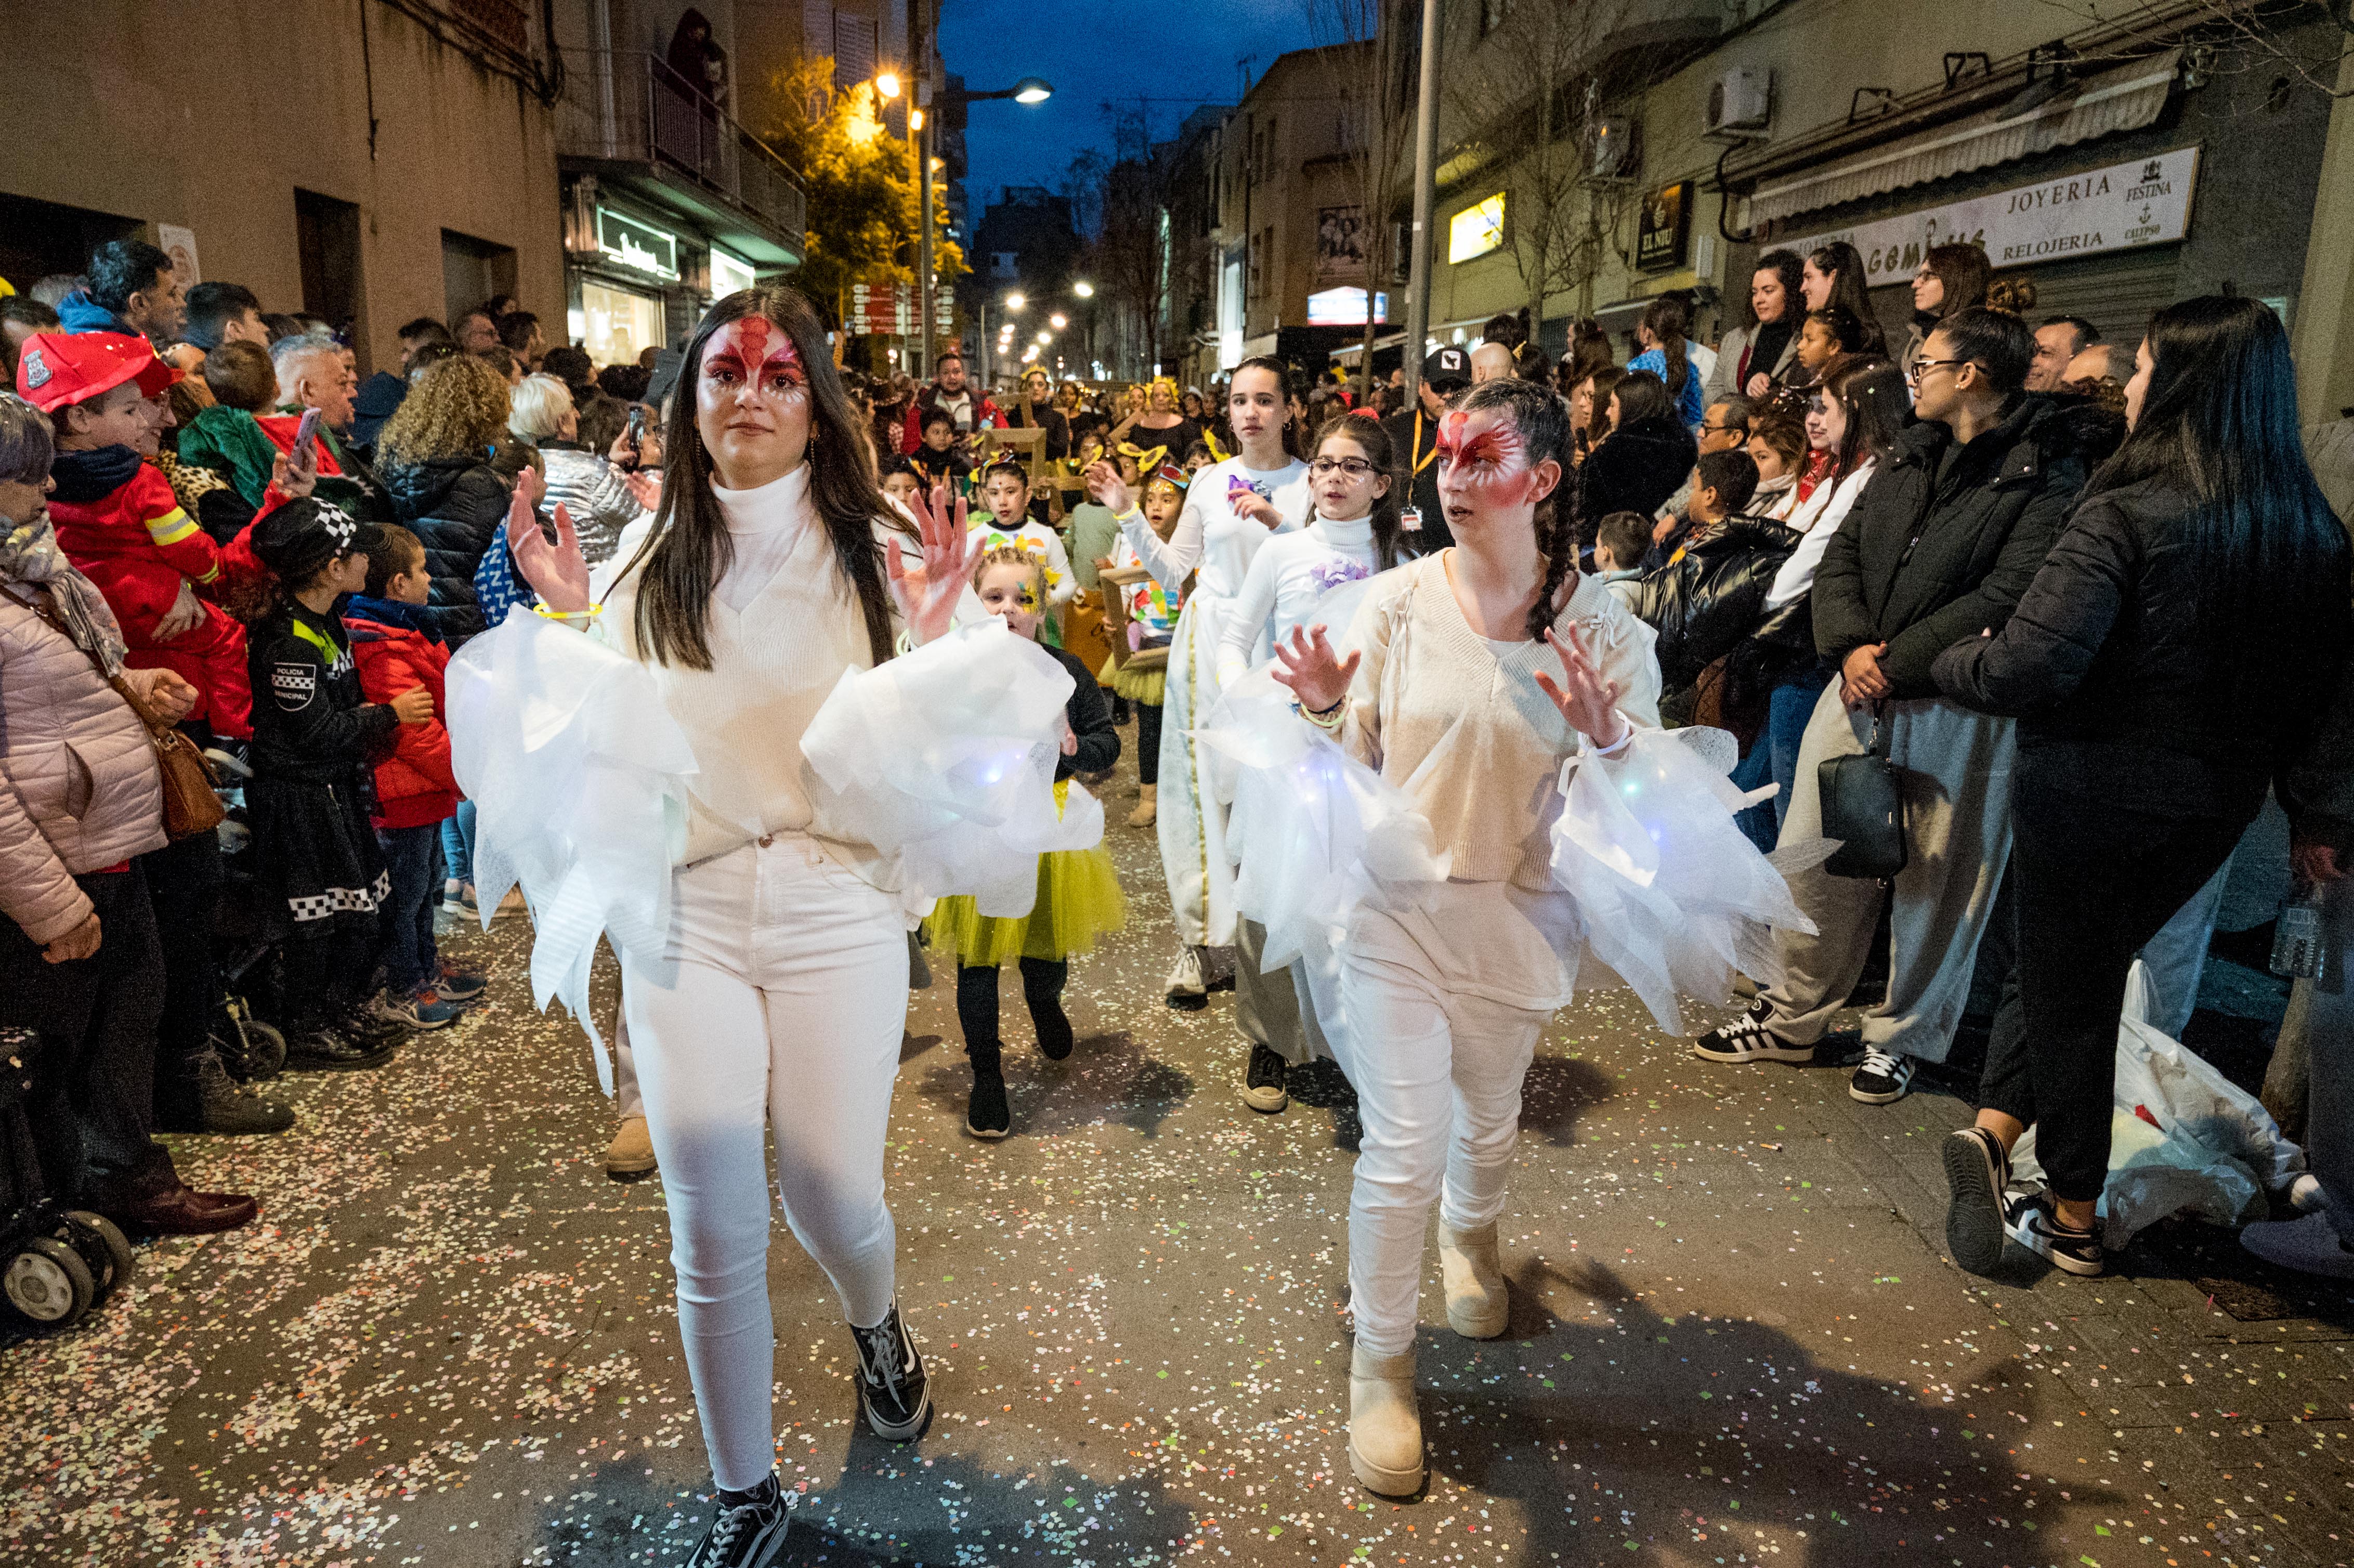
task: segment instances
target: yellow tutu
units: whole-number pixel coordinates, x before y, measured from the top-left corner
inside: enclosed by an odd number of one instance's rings
[[[1162,706],[1165,695],[1166,666],[1145,670],[1119,666],[1108,658],[1097,681],[1126,700],[1151,706]]]
[[[934,948],[954,954],[962,966],[996,968],[1021,958],[1058,960],[1090,951],[1098,938],[1124,927],[1127,906],[1108,850],[1099,843],[1090,849],[1050,853],[1040,856],[1035,904],[1027,916],[1016,919],[981,916],[971,895],[942,897],[925,924]],[[1067,798],[1068,779],[1055,786],[1058,809]]]

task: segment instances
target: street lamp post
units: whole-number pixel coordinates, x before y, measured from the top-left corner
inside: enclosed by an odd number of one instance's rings
[[[989,298],[984,294],[980,306],[981,347],[981,395],[985,397],[991,383],[991,346],[989,334]],[[1008,315],[1018,314],[1025,306],[1026,301],[1023,295],[1017,291],[1007,293],[1003,298],[1003,309]]]
[[[923,116],[920,169],[918,270],[920,329],[918,336],[920,368],[914,373],[920,376],[929,370],[934,323],[934,273],[932,261],[934,132],[931,117],[949,102],[967,104],[977,101],[1010,100],[1028,107],[1051,98],[1054,88],[1041,78],[1023,78],[1009,89],[985,91],[934,90],[928,74],[918,86],[917,111]],[[987,303],[983,301],[981,357],[985,368],[990,355],[986,331]]]

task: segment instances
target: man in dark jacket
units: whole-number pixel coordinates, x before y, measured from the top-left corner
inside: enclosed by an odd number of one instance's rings
[[[1407,509],[1415,522],[1401,535],[1401,546],[1409,555],[1426,555],[1449,546],[1454,543],[1438,498],[1437,443],[1439,420],[1452,397],[1470,384],[1469,356],[1464,348],[1448,344],[1430,354],[1424,362],[1418,386],[1417,407],[1390,416],[1383,422],[1400,461],[1410,467]]]
[[[87,272],[88,285],[61,301],[57,308],[67,334],[102,332],[147,336],[153,344],[166,344],[177,338],[186,317],[186,302],[170,257],[157,248],[136,239],[121,239],[102,244],[93,252]]]
[[[2009,774],[2016,744],[2013,720],[1975,713],[1941,696],[1930,667],[1936,655],[1956,641],[2002,627],[2051,549],[2086,476],[2073,422],[2043,397],[2022,391],[2035,342],[2017,315],[1974,308],[1949,316],[1928,339],[1914,366],[1916,416],[1829,542],[1813,586],[1813,626],[1819,652],[1840,665],[1803,738],[1783,842],[1797,845],[1824,835],[1818,769],[1825,760],[1866,753],[1876,732],[1896,770],[1905,807],[1906,866],[1893,882],[1891,973],[1886,999],[1864,1018],[1865,1059],[1851,1079],[1850,1096],[1867,1104],[1889,1104],[1907,1093],[1918,1061],[1944,1061],[1967,998],[1973,965],[2010,851]],[[1697,1041],[1695,1054],[1722,1062],[1808,1059],[1864,967],[1881,908],[1882,885],[1813,870],[1790,875],[1792,896],[1819,929],[1813,936],[1776,933],[1776,977],[1744,1018]]]
[[[960,352],[950,347],[942,351],[937,362],[937,379],[919,393],[907,418],[906,437],[910,449],[920,442],[923,415],[935,407],[949,412],[960,439],[979,428],[1004,428],[1008,421],[984,390],[968,386],[964,361]]]

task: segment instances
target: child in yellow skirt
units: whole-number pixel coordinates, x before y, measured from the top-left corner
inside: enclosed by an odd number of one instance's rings
[[[1060,1062],[1074,1049],[1074,1031],[1061,1005],[1071,956],[1090,951],[1097,938],[1125,925],[1125,901],[1108,853],[1100,843],[1087,850],[1048,853],[1039,856],[1036,900],[1028,916],[1013,919],[984,917],[968,895],[941,899],[926,923],[935,949],[955,954],[959,964],[958,1010],[974,1076],[965,1129],[977,1139],[1001,1139],[1010,1128],[1010,1113],[1002,1070],[999,1029],[999,967],[1018,959],[1026,1000],[1042,1054]],[[1119,758],[1119,739],[1094,676],[1077,659],[1059,649],[1045,648],[1074,677],[1055,790],[1059,809],[1066,801],[1072,774],[1108,769]],[[985,609],[1002,617],[1016,634],[1035,640],[1046,607],[1044,565],[1022,546],[1004,546],[985,550],[974,568],[974,587]]]
[[[1129,827],[1152,827],[1157,821],[1157,781],[1167,654],[1182,607],[1182,595],[1167,592],[1149,576],[1120,588],[1106,583],[1105,591],[1123,594],[1133,652],[1126,663],[1108,659],[1099,677],[1119,696],[1134,705],[1138,715],[1139,805],[1127,820]],[[1143,482],[1141,508],[1148,523],[1163,541],[1169,538],[1182,510],[1190,476],[1172,463],[1162,463]],[[1124,537],[1118,537],[1108,563],[1113,569],[1141,570],[1141,559]],[[1159,656],[1139,660],[1134,653],[1157,650]]]

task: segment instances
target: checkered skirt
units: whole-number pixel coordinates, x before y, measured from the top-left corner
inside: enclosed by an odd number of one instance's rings
[[[272,895],[283,900],[287,917],[299,930],[319,931],[319,922],[376,922],[377,908],[389,895],[388,874],[357,787],[255,778],[245,788],[259,876]]]

